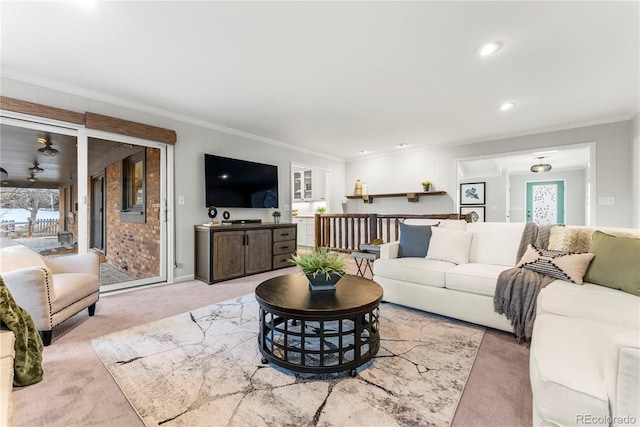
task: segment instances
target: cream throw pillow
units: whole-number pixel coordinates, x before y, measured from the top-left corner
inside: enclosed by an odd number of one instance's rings
[[[473,233],[465,231],[448,229],[433,226],[431,230],[432,234],[426,258],[450,262],[457,264],[465,264],[469,262],[469,256]]]

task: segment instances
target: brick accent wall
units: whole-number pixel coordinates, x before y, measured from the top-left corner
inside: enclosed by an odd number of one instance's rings
[[[146,148],[145,170],[146,184],[146,223],[129,223],[120,221],[120,214],[122,199],[122,162],[115,163],[107,167],[105,175],[106,208],[106,261],[114,267],[123,271],[135,278],[139,279],[157,276],[160,271],[160,222],[159,218],[160,202],[160,150],[152,148]]]

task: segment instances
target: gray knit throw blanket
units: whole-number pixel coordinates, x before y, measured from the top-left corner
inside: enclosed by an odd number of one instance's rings
[[[494,309],[497,313],[505,315],[511,322],[514,334],[519,342],[523,340],[530,341],[536,314],[536,300],[541,289],[545,287],[555,279],[530,270],[515,267],[501,272],[498,278],[494,296]],[[517,255],[516,264],[518,262],[526,250],[528,243],[545,250],[548,246],[550,229],[558,224],[539,226],[532,222],[528,222],[525,226]]]

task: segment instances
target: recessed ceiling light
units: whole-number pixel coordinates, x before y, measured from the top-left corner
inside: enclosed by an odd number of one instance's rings
[[[370,152],[367,150],[362,150],[358,152],[360,153],[358,154],[366,154]]]
[[[513,108],[516,104],[512,102],[504,102],[500,107],[500,111],[507,111]]]
[[[397,145],[397,147],[402,148],[408,147],[409,144],[405,143],[401,143]]]
[[[480,47],[476,49],[476,51],[479,55],[483,57],[488,56],[497,52],[497,51],[501,49],[502,45],[502,43],[498,42],[490,42],[480,46]]]

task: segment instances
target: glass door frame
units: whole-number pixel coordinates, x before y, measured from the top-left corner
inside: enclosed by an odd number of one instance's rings
[[[162,282],[167,283],[173,283],[174,277],[174,269],[169,267],[175,264],[175,231],[173,205],[167,201],[173,200],[174,188],[173,166],[175,162],[173,145],[85,128],[83,125],[55,120],[8,111],[0,110],[0,124],[20,127],[71,136],[75,136],[77,140],[77,182],[76,180],[78,207],[77,215],[78,237],[78,253],[87,253],[89,249],[89,229],[88,206],[90,202],[88,195],[89,180],[88,169],[88,143],[89,137],[130,144],[160,149],[160,188],[161,206],[160,211],[161,221],[165,226],[160,228],[160,270],[158,276],[110,285],[102,286],[100,292],[106,292]]]

